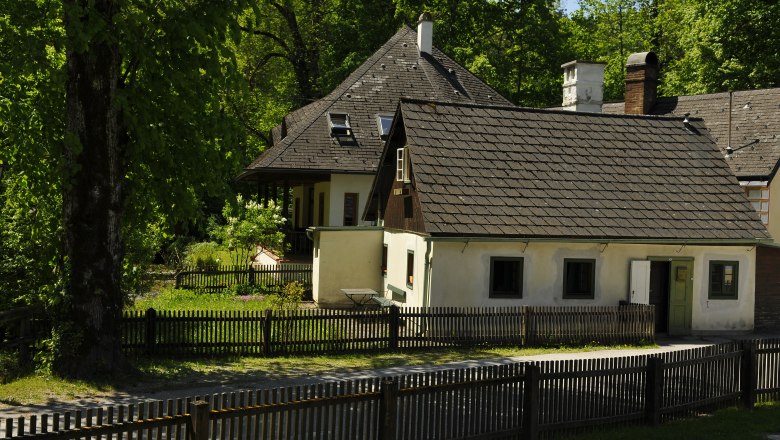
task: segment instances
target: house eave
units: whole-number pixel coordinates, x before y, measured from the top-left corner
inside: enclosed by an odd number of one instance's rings
[[[773,243],[772,238],[734,239],[688,239],[666,238],[657,239],[639,238],[579,237],[522,237],[463,235],[456,236],[452,235],[440,235],[432,234],[427,240],[438,242],[514,242],[526,243],[535,242],[565,243],[630,244],[685,245],[718,245],[733,246],[742,245],[755,246],[761,244]]]

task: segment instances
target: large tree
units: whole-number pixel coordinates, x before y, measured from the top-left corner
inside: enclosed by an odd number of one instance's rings
[[[220,197],[219,206],[229,192],[229,182],[240,167],[240,157],[232,152],[242,133],[230,117],[224,97],[241,82],[232,48],[241,34],[236,17],[246,5],[239,1],[161,0],[152,3],[141,0],[64,0],[60,2],[9,0],[0,3],[0,189],[0,249],[0,302],[41,302],[54,313],[53,366],[62,375],[83,376],[111,372],[121,365],[118,320],[127,292],[121,286],[122,275],[137,271],[125,254],[152,249],[150,236],[179,223],[197,218],[207,198]]]

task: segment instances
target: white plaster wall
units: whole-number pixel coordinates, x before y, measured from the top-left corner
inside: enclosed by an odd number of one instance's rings
[[[329,197],[328,206],[326,225],[331,226],[343,226],[344,208],[344,193],[358,193],[358,217],[360,218],[368,200],[369,194],[374,177],[373,175],[332,174],[331,176]],[[363,221],[359,221],[358,225],[364,225]],[[315,198],[318,197],[315,193]]]
[[[490,306],[545,305],[577,306],[592,305],[615,305],[628,298],[630,260],[652,257],[692,257],[694,262],[693,281],[692,328],[694,332],[727,331],[748,331],[753,328],[755,255],[755,249],[748,246],[703,246],[608,244],[605,249],[603,244],[557,243],[542,243],[498,242],[449,242],[435,241],[432,248],[431,275],[431,306],[485,307]],[[490,256],[524,257],[523,299],[489,299]],[[591,300],[562,299],[564,258],[587,258],[596,260],[595,298]],[[708,280],[709,260],[731,260],[739,262],[739,298],[735,300],[708,300]],[[406,268],[388,265],[388,280],[395,280],[398,273],[404,274]],[[392,239],[401,244],[404,239],[415,241],[416,235],[406,233]],[[423,253],[416,255],[422,265],[425,246],[423,242]]]
[[[350,307],[353,303],[339,290],[346,288],[369,288],[381,293],[382,287],[381,260],[383,234],[380,228],[362,228],[335,230],[314,228],[313,288],[313,299],[320,307]]]
[[[406,303],[398,303],[399,306],[411,306],[418,307],[424,305],[425,262],[426,246],[425,240],[422,236],[410,233],[390,231],[385,230],[384,234],[383,243],[388,245],[387,276],[384,280],[383,290],[386,298],[392,298],[392,293],[388,290],[387,285],[392,285],[406,292]],[[407,252],[410,250],[414,251],[415,260],[414,275],[414,282],[412,288],[407,287],[406,281],[407,259]]]

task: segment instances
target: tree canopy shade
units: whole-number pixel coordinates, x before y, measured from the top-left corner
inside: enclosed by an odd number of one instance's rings
[[[184,9],[180,1],[164,0],[151,4],[142,1],[78,0],[34,3],[8,0],[0,11],[0,47],[4,48],[0,70],[0,110],[3,176],[2,220],[10,227],[4,229],[3,246],[27,247],[26,238],[42,236],[48,249],[37,249],[38,266],[50,266],[44,273],[59,273],[62,283],[54,294],[52,280],[38,280],[48,285],[43,296],[55,316],[53,365],[62,375],[81,376],[111,372],[121,365],[118,318],[124,299],[120,284],[127,238],[150,224],[171,223],[197,216],[204,197],[224,195],[239,160],[231,152],[240,131],[227,113],[222,97],[241,81],[231,48],[240,35],[236,18],[246,3],[225,1],[189,1]],[[36,265],[2,255],[0,273],[23,280],[19,273]],[[22,290],[40,288],[17,280],[13,297],[18,297]]]

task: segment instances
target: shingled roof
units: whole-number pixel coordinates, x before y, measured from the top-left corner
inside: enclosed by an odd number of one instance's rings
[[[624,116],[493,106],[460,105],[416,100],[402,100],[400,107],[401,121],[396,121],[394,132],[405,133],[405,139],[393,139],[383,157],[388,167],[394,160],[394,148],[405,145],[409,147],[414,189],[418,196],[426,232],[432,235],[536,237],[556,238],[703,241],[753,241],[770,237],[700,119],[694,117],[688,125],[676,117]],[[387,200],[389,190],[378,190]]]
[[[468,71],[434,47],[432,55],[418,52],[416,41],[417,32],[406,25],[327,96],[287,115],[284,122],[286,137],[282,138],[282,126],[277,127],[272,131],[273,145],[246,168],[244,175],[253,171],[283,171],[288,170],[373,174],[376,170],[382,150],[383,141],[379,136],[376,119],[377,114],[392,114],[396,108],[400,97],[408,97],[468,103],[510,105],[512,104]],[[353,139],[338,139],[330,136],[327,117],[328,112],[348,112],[354,135]]]
[[[780,88],[732,92],[730,97],[728,92],[702,95],[658,98],[651,114],[660,115],[675,115],[682,116],[686,113],[703,119],[724,156],[729,143],[729,109],[731,109],[731,146],[734,151],[727,160],[733,171],[740,180],[770,180],[774,175],[780,163]],[[624,102],[603,104],[603,113],[620,114],[624,113]]]

